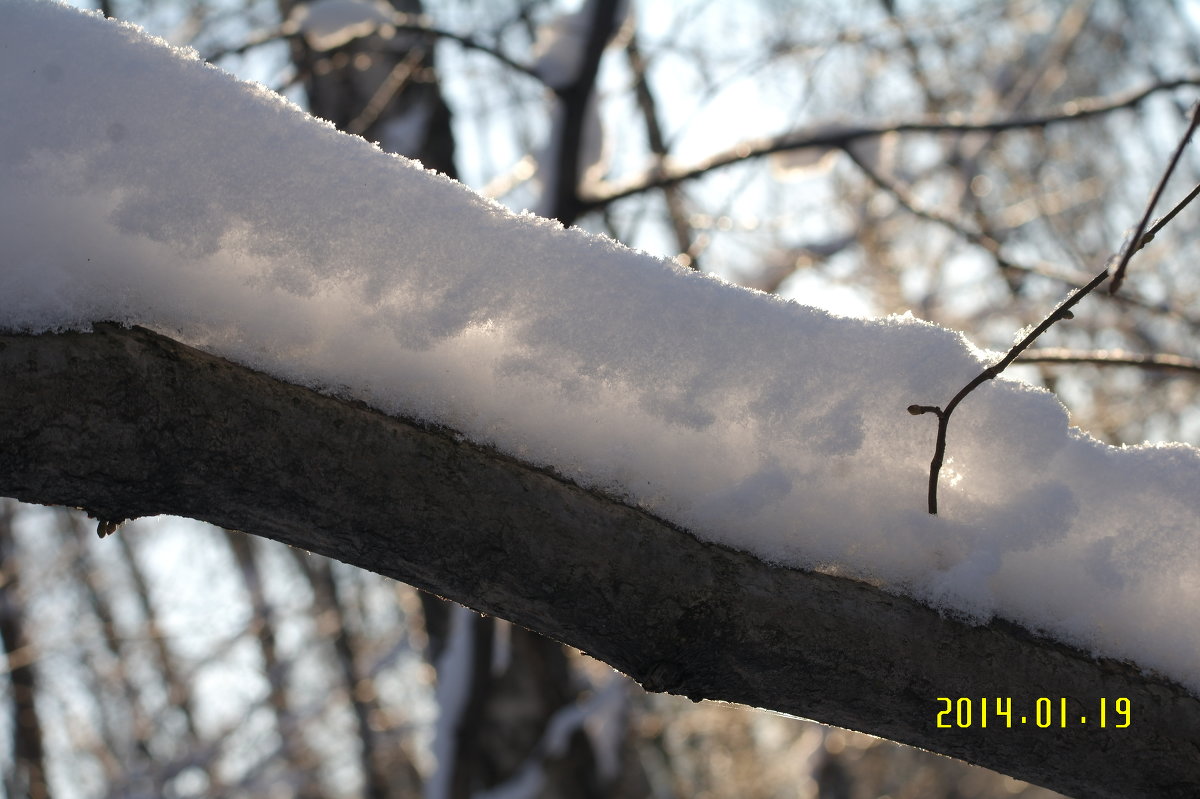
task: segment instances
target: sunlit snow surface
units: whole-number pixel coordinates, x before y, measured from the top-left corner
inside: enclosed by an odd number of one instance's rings
[[[51,3],[5,0],[0,13],[0,326],[25,330],[80,328],[103,318],[138,323],[286,379],[365,400],[385,410],[435,421],[588,485],[601,487],[697,533],[778,562],[860,576],[979,620],[998,614],[1102,654],[1132,659],[1200,690],[1200,457],[1188,446],[1112,449],[1068,429],[1065,411],[1051,395],[1006,381],[982,387],[954,415],[939,518],[923,509],[935,419],[906,414],[909,403],[941,404],[981,369],[980,355],[957,334],[910,319],[852,320],[733,287],[551,222],[512,214],[450,181],[309,118],[297,107],[128,27]]]

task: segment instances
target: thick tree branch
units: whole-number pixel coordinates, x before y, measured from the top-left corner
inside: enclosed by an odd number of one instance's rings
[[[165,513],[189,516],[315,551],[421,587],[572,644],[634,677],[650,689],[759,706],[868,732],[975,762],[1070,794],[1094,797],[1186,797],[1200,781],[1200,701],[1166,680],[1041,639],[1001,620],[978,628],[944,617],[918,603],[848,579],[770,566],[749,555],[708,544],[645,513],[438,430],[279,382],[146,331],[100,324],[94,334],[0,335],[0,493],[31,502],[81,507],[106,520]],[[1012,698],[1014,727],[937,728],[938,697]],[[1070,726],[1041,729],[1033,721],[1038,697],[1067,698]],[[1121,696],[1132,702],[1132,726],[1116,730],[1112,702]],[[1097,727],[1100,697],[1108,700],[1109,727]]]

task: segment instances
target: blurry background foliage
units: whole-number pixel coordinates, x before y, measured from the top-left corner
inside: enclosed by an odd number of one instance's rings
[[[845,314],[909,313],[966,332],[981,347],[1000,350],[1100,268],[1137,217],[1181,130],[1199,84],[1200,4],[1183,0],[771,0],[638,2],[607,31],[591,24],[598,8],[557,0],[394,0],[396,8],[358,6],[359,29],[317,29],[319,15],[351,11],[355,0],[327,0],[308,9],[290,0],[102,0],[102,11],[209,56],[223,68],[280,90],[313,113],[455,177],[517,210],[530,208],[744,285]],[[1052,796],[1001,775],[857,734],[743,708],[652,695],[575,651],[380,578],[262,540],[179,519],[142,520],[99,542],[91,522],[67,512],[0,501],[0,629],[6,656],[0,753],[6,796],[115,797],[949,797]],[[1135,259],[1122,300],[1093,295],[1039,343],[1018,376],[1054,389],[1069,407],[1074,423],[1108,443],[1197,439],[1195,330],[1200,324],[1194,211],[1187,210]],[[609,41],[597,71],[572,76],[561,59],[596,37]],[[1017,120],[1007,131],[906,131],[903,123]],[[1164,212],[1197,182],[1200,155],[1188,152],[1160,207]],[[815,135],[834,146],[795,147]],[[580,181],[557,181],[575,163]]]

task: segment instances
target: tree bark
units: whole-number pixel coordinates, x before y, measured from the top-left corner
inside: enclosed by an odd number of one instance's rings
[[[854,729],[964,759],[1065,793],[1091,797],[1193,797],[1200,782],[1200,702],[1181,687],[1129,664],[1089,656],[999,620],[976,628],[914,602],[849,579],[767,565],[749,554],[706,543],[659,519],[487,448],[460,441],[453,432],[384,414],[275,380],[149,332],[102,324],[91,334],[0,335],[0,494],[36,503],[81,507],[106,522],[163,513],[192,517],[318,552],[425,589],[571,644],[632,676],[650,690],[752,705]],[[939,697],[975,699],[972,727],[938,728]],[[984,730],[977,724],[980,697],[1012,699],[1012,729],[993,714]],[[1035,723],[1036,699],[1050,698],[1054,725],[1044,730]],[[1119,696],[1130,700],[1132,724],[1118,730],[1114,703]],[[1068,699],[1068,727],[1059,727],[1059,698]],[[1101,697],[1107,704],[1107,727],[1097,726]]]

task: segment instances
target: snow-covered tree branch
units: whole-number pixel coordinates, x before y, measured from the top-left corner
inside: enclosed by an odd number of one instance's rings
[[[1074,428],[1053,393],[1012,380],[986,380],[957,413],[939,483],[939,516],[923,508],[933,431],[904,411],[917,397],[944,398],[999,357],[954,331],[906,314],[854,319],[737,287],[578,229],[502,207],[450,179],[322,123],[263,87],[244,83],[136,29],[36,0],[0,4],[0,242],[0,495],[89,510],[105,535],[128,519],[169,512],[276,539],[402,580],[582,648],[655,690],[778,709],[941,751],[1073,793],[1184,796],[1196,782],[1200,633],[1192,612],[1199,597],[1200,451],[1183,444],[1113,448]],[[452,173],[457,133],[425,39],[386,40],[381,29],[337,44],[292,40],[314,107],[329,86],[325,116]],[[500,778],[482,783],[457,755],[474,745],[462,729],[485,712],[482,689],[505,654],[499,626],[427,611],[430,661],[444,662],[437,770],[424,785],[461,796],[527,777],[580,733],[590,700],[560,697],[539,708],[538,732]],[[542,208],[570,223],[587,210],[586,133],[602,123],[590,105],[622,3],[590,2],[575,18],[573,61],[549,43],[532,68],[556,91]],[[899,129],[867,125],[819,128],[825,138],[765,137],[760,151],[729,150],[743,160],[799,146],[841,148],[910,215],[966,232],[1001,264],[1008,244],[986,215],[933,212],[919,173],[895,170],[887,151]],[[350,687],[366,782],[384,785],[371,742],[379,712],[361,679],[332,576],[303,570],[317,606],[337,617],[336,680]],[[271,629],[258,642],[285,761],[315,772],[290,724],[304,713],[291,701]],[[996,126],[951,124],[939,113],[929,124],[951,138],[975,200],[992,190],[981,160]],[[732,159],[688,176],[672,165],[673,141],[660,129],[640,193],[734,168]],[[230,544],[257,618],[273,613],[251,543]],[[669,209],[681,248],[703,250],[682,188]],[[1163,96],[1162,87],[1085,107],[1094,118]],[[1012,113],[985,117],[1054,129],[1077,112],[1065,105],[1054,118]],[[826,225],[811,254],[843,252],[851,239]],[[666,109],[660,92],[643,105],[648,131]],[[1030,219],[1028,208],[1005,208],[1006,231]],[[638,81],[655,75],[630,38]],[[860,225],[871,229],[879,203],[862,201]],[[919,267],[934,255],[922,244],[904,256]],[[1030,87],[1004,89],[1008,112]],[[338,10],[376,13],[368,3],[339,2]]]
[[[754,705],[856,729],[969,760],[1072,795],[1188,797],[1200,774],[1193,747],[1200,738],[1200,703],[1181,688],[1130,665],[1093,657],[998,620],[981,626],[954,620],[912,600],[848,578],[770,565],[749,554],[699,540],[669,523],[456,435],[280,382],[145,331],[102,324],[93,332],[0,337],[0,493],[34,502],[78,506],[109,520],[164,513],[184,515],[262,535],[402,580],[572,644],[634,677],[649,689]],[[1013,698],[1013,729],[994,715],[987,728],[959,729],[939,698]],[[1051,730],[1036,724],[1038,697],[1053,698]],[[1111,703],[1126,697],[1132,709],[1128,728]],[[1060,731],[1059,697],[1067,699],[1069,735]],[[1105,730],[1096,724],[1104,700],[1110,715]],[[1093,717],[1091,726],[1075,724],[1080,714]]]

